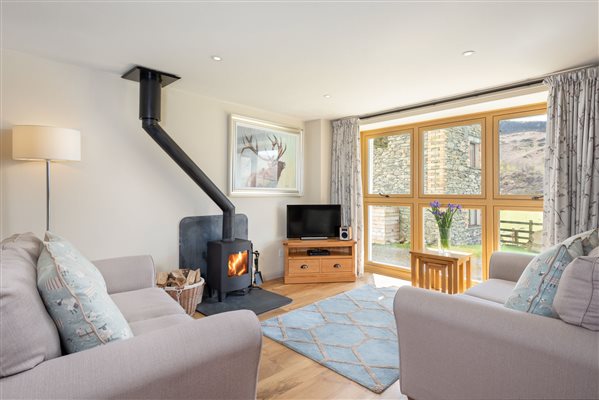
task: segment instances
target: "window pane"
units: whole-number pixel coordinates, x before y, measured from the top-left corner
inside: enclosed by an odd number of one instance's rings
[[[408,133],[373,138],[368,140],[369,158],[369,194],[410,194],[411,172],[411,135]]]
[[[423,131],[423,173],[424,193],[429,194],[472,195],[481,194],[481,167],[482,163],[481,146],[481,135],[482,129],[480,123],[475,124],[443,128]]]
[[[546,114],[541,115],[510,119],[499,120],[499,193],[503,195],[522,195],[539,196],[543,194],[544,156],[544,149],[546,134]]]
[[[464,209],[460,212],[456,213],[452,222],[450,238],[450,250],[471,253],[471,271],[473,280],[482,280],[482,217],[482,210],[473,208],[471,209]],[[424,239],[425,247],[432,250],[438,250],[438,227],[433,215],[426,208],[423,210],[424,220]]]
[[[500,237],[499,244],[499,250],[504,251],[530,253],[539,253],[541,249],[542,239],[542,219],[543,221],[542,211],[527,211],[501,210],[499,213],[499,233]]]
[[[410,259],[411,219],[409,206],[368,206],[368,215],[369,261],[408,268],[410,267]]]

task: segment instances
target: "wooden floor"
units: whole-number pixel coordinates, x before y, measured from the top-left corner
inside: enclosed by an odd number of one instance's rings
[[[264,337],[258,384],[258,399],[405,399],[400,391],[398,382],[394,383],[383,393],[378,395],[350,380],[268,338]],[[352,289],[368,283],[385,286],[390,285],[404,285],[408,282],[367,273],[356,282],[342,283],[307,284],[291,284],[285,285],[281,279],[265,282],[263,288],[294,299],[291,304],[258,316],[261,321],[313,303],[317,301]]]

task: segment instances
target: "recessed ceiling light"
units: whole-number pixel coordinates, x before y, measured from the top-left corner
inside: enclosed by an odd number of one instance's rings
[[[331,98],[331,95],[327,93],[328,94],[324,94],[323,97],[328,99]]]
[[[211,56],[212,60],[217,61],[222,61],[222,57],[216,55],[212,55],[214,56]]]
[[[467,50],[462,53],[463,56],[467,57],[472,55],[476,53],[475,52],[474,50]]]

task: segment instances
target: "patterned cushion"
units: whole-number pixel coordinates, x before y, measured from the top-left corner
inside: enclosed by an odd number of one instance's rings
[[[581,238],[577,238],[574,240],[568,240],[561,243],[565,246],[566,246],[568,252],[573,259],[577,258],[578,257],[584,256],[586,253],[583,246],[583,241]]]
[[[60,356],[61,352],[59,335],[55,325],[45,308],[36,286],[36,265],[43,246],[42,241],[32,233],[16,234],[2,241],[0,248],[1,259],[0,266],[0,378],[12,375],[28,370],[43,362]]]
[[[64,349],[69,353],[85,350],[111,341],[129,338],[133,336],[129,326],[122,314],[107,293],[105,282],[101,274],[91,262],[86,259],[67,241],[59,236],[47,232],[45,243],[37,264],[38,277],[37,282],[38,288],[47,309],[57,326]]]
[[[582,244],[585,252],[585,255],[589,255],[593,250],[599,247],[599,228],[591,232],[591,234],[587,237],[582,240]]]
[[[561,244],[553,247],[536,256],[529,264],[518,281],[512,293],[505,304],[506,307],[517,310],[550,317],[557,318],[558,316],[553,307],[553,302],[555,295],[562,273],[565,268],[574,258],[570,253],[565,245]],[[580,246],[580,239],[576,241]]]
[[[580,256],[587,255],[595,248],[599,246],[599,228],[591,230],[576,235],[569,238],[562,242],[567,246],[568,246],[574,242],[578,239],[581,239],[581,243],[583,251],[583,254],[578,255]],[[575,258],[579,256],[573,257]]]

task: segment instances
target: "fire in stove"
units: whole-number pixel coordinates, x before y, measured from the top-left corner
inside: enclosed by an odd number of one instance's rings
[[[207,266],[208,272],[207,277],[207,281],[211,294],[213,290],[217,291],[219,301],[223,301],[227,293],[246,289],[251,286],[251,277],[250,268],[252,264],[252,243],[247,240],[238,238],[231,241],[218,240],[208,242]]]
[[[228,277],[241,276],[248,273],[248,251],[239,252],[229,255],[228,260]]]

